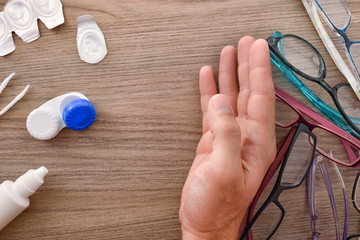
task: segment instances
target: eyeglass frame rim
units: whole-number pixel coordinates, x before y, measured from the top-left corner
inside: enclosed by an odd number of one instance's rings
[[[281,152],[282,149],[286,148],[286,153],[276,157],[273,163],[278,162],[281,166],[275,184],[266,200],[252,217],[250,221],[246,225],[239,239],[241,240],[245,239],[248,235],[252,227],[265,209],[272,203],[278,206],[282,213],[282,215],[277,225],[273,230],[267,237],[269,240],[277,230],[281,223],[285,214],[285,211],[278,199],[282,191],[295,188],[300,186],[305,179],[310,168],[311,162],[314,156],[316,147],[316,137],[311,131],[307,125],[299,121],[296,125],[294,124],[290,131],[295,131],[293,135],[289,134],[287,137],[288,140],[291,137],[290,143],[287,147],[286,141],[283,143],[278,152]],[[301,132],[305,132],[310,138],[312,136],[313,142],[309,144],[312,146],[310,160],[305,169],[303,175],[296,183],[283,185],[281,183],[282,177],[286,167],[287,161],[294,146]],[[253,209],[249,211],[249,215],[251,215],[255,206],[257,201],[261,194],[259,194],[257,199],[251,204],[250,209],[253,205]],[[272,176],[276,173],[276,169],[272,175]],[[266,183],[265,188],[268,183]]]
[[[274,51],[278,58],[285,64],[298,74],[303,77],[309,80],[314,82],[319,83],[325,79],[326,77],[326,67],[325,62],[321,54],[320,53],[312,44],[301,37],[293,34],[281,34],[281,36],[276,36],[278,37],[271,36],[266,39],[267,42],[272,51]],[[294,38],[303,42],[313,50],[316,54],[319,60],[320,65],[319,68],[319,74],[316,78],[300,70],[287,60],[276,46],[282,39],[287,37],[291,37]],[[270,40],[274,39],[274,41]]]
[[[345,27],[342,29],[337,28],[333,22],[331,21],[329,17],[321,6],[321,4],[316,0],[311,0],[319,9],[322,14],[324,14],[324,15],[327,20],[331,25],[334,29],[335,30],[342,31],[340,32],[345,32],[348,28],[351,22],[352,16],[350,9],[346,1],[344,0],[342,1],[344,2],[346,7],[349,14],[349,20]]]
[[[360,187],[360,170],[359,170],[356,177],[355,176],[355,181],[354,181],[352,193],[351,197],[354,208],[360,213],[360,205],[359,207],[357,203],[356,200],[359,201],[359,199],[356,199],[356,195],[359,187]]]
[[[353,234],[355,235],[351,235],[346,238],[346,240],[351,240],[355,238],[360,238],[360,234]]]
[[[306,79],[317,83],[329,94],[333,101],[337,109],[343,117],[346,122],[360,135],[360,129],[353,122],[341,105],[337,95],[339,87],[346,86],[351,87],[349,83],[341,83],[337,84],[333,87],[328,84],[324,79],[326,78],[326,68],[325,63],[323,58],[319,52],[311,43],[304,39],[296,35],[290,34],[284,34],[286,35],[280,34],[282,35],[277,37],[271,36],[266,39],[269,46],[269,50],[273,52],[279,59],[281,61],[292,70],[298,74]],[[292,37],[304,42],[307,45],[315,52],[318,57],[320,61],[319,74],[321,70],[319,77],[313,77],[303,72],[297,68],[292,65],[280,52],[278,48],[273,46],[277,46],[277,45],[281,39],[286,37]],[[275,41],[270,42],[271,39],[274,39]]]

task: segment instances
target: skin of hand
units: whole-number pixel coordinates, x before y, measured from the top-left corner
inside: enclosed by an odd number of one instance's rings
[[[182,227],[183,239],[237,239],[241,223],[268,169],[274,160],[276,153],[275,122],[275,95],[268,46],[266,41],[262,39],[257,40],[247,35],[238,42],[238,66],[236,66],[236,49],[232,46],[225,47],[221,52],[219,70],[219,95],[216,85],[212,68],[208,66],[202,67],[199,74],[199,80],[203,121],[203,135],[198,145],[196,155],[183,188],[179,216],[180,222]]]

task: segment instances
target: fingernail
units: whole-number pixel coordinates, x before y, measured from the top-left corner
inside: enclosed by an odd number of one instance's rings
[[[214,98],[213,102],[213,106],[215,111],[221,113],[219,112],[226,113],[231,113],[232,111],[230,103],[226,96],[222,95],[216,95]]]

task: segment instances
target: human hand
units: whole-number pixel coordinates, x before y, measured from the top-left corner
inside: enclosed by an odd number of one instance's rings
[[[219,84],[220,94],[218,94],[212,68],[208,66],[203,67],[199,74],[199,80],[203,118],[203,135],[198,146],[195,158],[182,191],[181,204],[179,216],[182,227],[183,239],[237,239],[240,226],[248,208],[260,185],[263,178],[274,159],[276,154],[275,121],[275,97],[268,46],[265,40],[256,40],[247,36],[240,40],[238,46],[238,67],[236,67],[236,49],[229,45],[221,51],[219,71]],[[238,74],[239,83],[236,74]]]

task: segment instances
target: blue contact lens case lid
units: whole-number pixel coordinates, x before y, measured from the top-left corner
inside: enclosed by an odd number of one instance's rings
[[[91,102],[85,99],[76,99],[71,102],[64,108],[62,117],[64,122],[68,128],[69,128],[76,131],[80,131],[85,129],[91,126],[94,121],[96,117],[96,111],[94,107]]]

